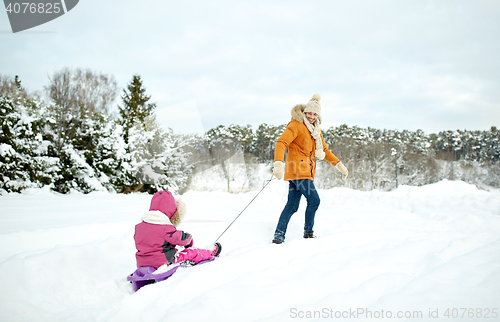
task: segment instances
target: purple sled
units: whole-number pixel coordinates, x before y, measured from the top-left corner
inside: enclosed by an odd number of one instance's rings
[[[127,280],[131,282],[133,286],[134,291],[137,291],[144,286],[150,284],[165,280],[175,273],[179,267],[188,267],[193,265],[186,264],[180,263],[182,264],[176,266],[165,272],[157,274],[153,274],[156,270],[155,268],[150,266],[140,267],[127,277]],[[199,262],[197,265],[212,261],[214,259],[210,259]]]

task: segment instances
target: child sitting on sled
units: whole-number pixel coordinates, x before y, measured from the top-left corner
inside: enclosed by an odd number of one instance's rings
[[[193,248],[193,239],[191,235],[175,228],[181,223],[186,211],[184,203],[179,199],[175,200],[170,191],[158,191],[152,198],[149,211],[144,214],[142,218],[142,222],[136,225],[134,238],[137,250],[136,257],[137,263],[137,267],[152,266],[156,269],[165,264],[169,265],[188,261],[195,264],[201,261],[211,259],[219,255],[221,251],[221,247],[220,243],[216,243],[213,250]],[[176,246],[183,246],[183,249],[178,250]]]

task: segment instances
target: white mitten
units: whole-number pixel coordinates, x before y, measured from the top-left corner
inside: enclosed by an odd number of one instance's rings
[[[348,176],[348,171],[346,167],[340,162],[338,162],[335,167],[342,173],[342,180],[346,180],[347,176]]]
[[[280,161],[275,161],[274,164],[273,171],[273,175],[279,179],[280,179],[283,177],[284,171],[284,166],[285,168],[284,162]]]

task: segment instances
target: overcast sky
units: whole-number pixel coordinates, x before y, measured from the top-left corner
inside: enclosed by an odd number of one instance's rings
[[[157,107],[158,118],[167,126],[181,133],[203,132],[219,125],[286,124],[290,119],[290,110],[295,104],[306,103],[315,92],[321,94],[323,128],[344,124],[383,129],[414,130],[421,129],[428,133],[457,129],[486,130],[493,126],[500,126],[500,0],[436,1],[415,0],[311,1],[235,1],[81,0],[74,9],[53,21],[23,32],[12,34],[6,11],[0,12],[0,73],[4,75],[19,75],[24,86],[30,91],[41,90],[48,82],[48,76],[63,67],[86,68],[115,76],[121,89],[125,87],[134,74],[139,74]]]

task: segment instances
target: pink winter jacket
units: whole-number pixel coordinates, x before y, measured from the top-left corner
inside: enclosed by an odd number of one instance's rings
[[[151,223],[143,221],[135,226],[135,233],[134,238],[137,251],[136,255],[137,267],[150,266],[157,268],[165,264],[169,265],[175,262],[175,258],[177,251],[175,246],[191,246],[193,242],[192,236],[184,231],[178,230],[171,224],[161,224]]]

